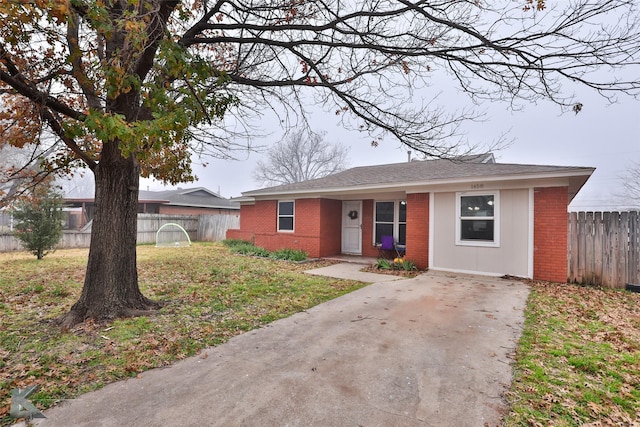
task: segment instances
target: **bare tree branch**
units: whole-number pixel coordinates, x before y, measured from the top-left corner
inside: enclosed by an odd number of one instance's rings
[[[217,1],[180,39],[181,45],[200,51],[206,46],[223,46],[236,52],[237,61],[221,64],[218,70],[233,82],[225,90],[257,97],[259,92],[280,93],[279,99],[313,93],[326,105],[335,105],[341,114],[351,117],[352,127],[371,133],[375,142],[386,133],[417,151],[436,157],[455,156],[458,146],[458,126],[465,121],[478,119],[480,115],[470,109],[455,111],[436,108],[428,101],[429,109],[408,109],[407,94],[419,86],[427,87],[444,72],[473,99],[505,100],[509,102],[547,99],[571,110],[579,101],[563,87],[578,84],[597,90],[606,98],[618,93],[639,95],[640,83],[637,79],[621,79],[608,72],[623,67],[639,69],[640,43],[638,12],[632,0],[579,1],[547,4],[547,10],[534,12],[523,10],[523,4],[510,2],[493,3],[449,1],[413,1],[383,2],[368,0],[351,3],[339,1],[312,1],[296,3],[266,3],[249,0]],[[248,95],[244,88],[250,88],[254,92]]]
[[[323,177],[344,170],[347,165],[347,157],[349,150],[340,144],[331,144],[324,142],[325,133],[310,133],[303,130],[293,131],[287,138],[273,146],[267,153],[267,161],[258,161],[254,176],[255,180],[265,185],[274,185],[298,182]]]
[[[625,190],[625,194],[623,196],[629,199],[634,205],[640,206],[640,162],[635,162],[629,167],[622,178],[623,185]]]

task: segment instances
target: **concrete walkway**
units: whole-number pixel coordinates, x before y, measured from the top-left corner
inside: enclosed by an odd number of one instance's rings
[[[228,342],[166,368],[145,372],[136,378],[112,384],[45,412],[47,419],[34,421],[37,426],[348,426],[497,426],[506,407],[502,395],[511,381],[511,356],[520,335],[528,287],[518,282],[481,277],[426,273],[414,279],[394,280],[374,275],[377,283],[232,339]],[[350,267],[338,265],[323,270],[326,275],[341,277]]]
[[[403,279],[402,277],[393,275],[379,274],[360,271],[365,265],[357,263],[340,263],[329,266],[306,271],[307,274],[317,275],[342,279],[355,280],[364,282],[377,283],[395,281]]]

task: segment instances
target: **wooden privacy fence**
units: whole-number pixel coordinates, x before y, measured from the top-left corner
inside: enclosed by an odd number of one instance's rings
[[[156,239],[156,233],[162,225],[169,223],[174,223],[180,225],[187,233],[192,241],[196,240],[197,236],[198,220],[198,216],[190,215],[177,215],[155,214],[138,214],[138,226],[137,243],[139,244],[150,243],[155,243]]]
[[[226,231],[229,229],[236,229],[240,228],[240,215],[239,214],[215,215],[201,215],[198,217],[197,232],[197,241],[218,241],[226,239]]]
[[[138,214],[138,225],[137,244],[155,243],[157,229],[167,223],[176,223],[183,227],[192,241],[217,241],[225,239],[226,230],[230,228],[239,228],[239,214],[198,215]],[[76,248],[89,247],[90,241],[91,229],[90,224],[81,231],[65,230],[57,248]],[[20,242],[10,233],[0,233],[0,252],[23,250]]]
[[[627,283],[640,284],[640,211],[630,211],[628,212],[571,212],[569,216],[568,253],[568,263],[569,281],[578,283],[617,288],[624,288]]]

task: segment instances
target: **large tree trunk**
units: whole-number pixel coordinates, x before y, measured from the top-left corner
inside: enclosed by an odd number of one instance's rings
[[[68,313],[60,318],[62,328],[69,328],[78,323],[90,318],[99,321],[106,321],[121,317],[128,317],[158,308],[158,304],[143,296],[138,286],[136,255],[139,167],[133,155],[125,159],[121,155],[115,142],[103,145],[101,160],[95,171],[95,211],[93,220],[89,256],[84,284],[81,296]]]

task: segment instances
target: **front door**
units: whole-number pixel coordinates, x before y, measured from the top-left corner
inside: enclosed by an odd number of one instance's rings
[[[343,201],[342,206],[342,253],[361,255],[362,251],[362,220],[361,216],[362,206],[362,201]]]

